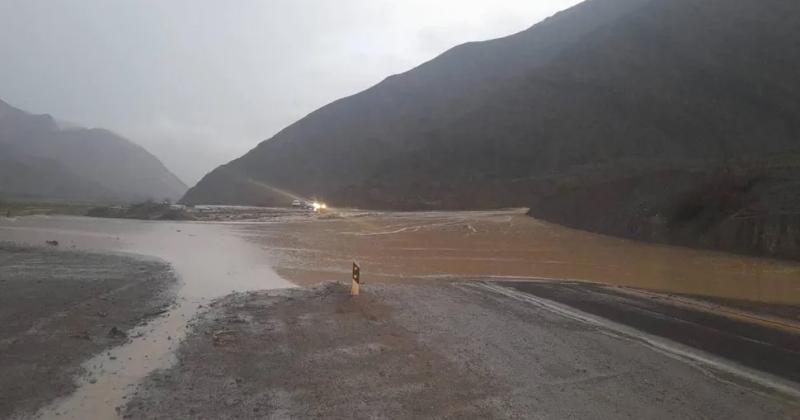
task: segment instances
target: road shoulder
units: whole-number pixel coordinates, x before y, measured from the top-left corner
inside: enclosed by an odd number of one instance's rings
[[[311,288],[232,295],[218,301],[211,310],[199,317],[178,351],[178,362],[172,367],[149,376],[123,411],[129,418],[180,418],[201,415],[216,418],[372,418],[384,416],[403,418],[445,418],[468,417],[493,418],[533,417],[550,418],[616,418],[630,416],[641,418],[792,418],[798,411],[798,403],[743,381],[717,376],[707,369],[610,332],[507,297],[468,286],[463,282],[419,281],[406,284],[366,284],[360,297],[350,298],[344,285],[329,283]]]

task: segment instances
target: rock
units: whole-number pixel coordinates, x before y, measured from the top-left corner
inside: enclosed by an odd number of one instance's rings
[[[127,334],[123,331],[119,329],[115,326],[114,326],[109,330],[108,334],[108,338],[127,338]]]
[[[169,308],[164,308],[166,309],[155,310],[157,311],[150,312],[146,314],[145,315],[146,318],[155,317],[162,315],[168,312],[169,310]]]

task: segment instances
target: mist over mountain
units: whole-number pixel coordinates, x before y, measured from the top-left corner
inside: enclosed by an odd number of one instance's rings
[[[687,229],[710,246],[737,247],[750,240],[753,251],[772,253],[783,245],[800,256],[796,221],[768,219],[776,214],[796,218],[798,209],[797,166],[800,161],[800,47],[800,3],[788,0],[589,0],[519,33],[502,39],[461,45],[406,73],[390,77],[370,89],[321,108],[262,143],[242,157],[212,171],[183,197],[186,203],[288,205],[293,195],[321,197],[338,206],[401,209],[438,209],[530,206],[534,215],[570,225],[634,237],[671,241],[671,233],[655,234],[651,224],[661,224],[666,232]],[[750,233],[719,233],[714,230],[731,216],[749,214],[781,232],[768,241],[757,231],[765,226],[734,227]],[[592,205],[599,195],[619,197],[592,212]]]
[[[50,115],[34,115],[15,108],[0,100],[0,198],[23,199],[58,199],[97,202],[124,202],[148,199],[178,199],[186,190],[186,186],[154,156],[141,147],[108,130],[80,128],[58,122]]]

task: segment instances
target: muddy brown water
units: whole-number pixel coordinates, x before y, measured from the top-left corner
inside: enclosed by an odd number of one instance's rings
[[[331,280],[348,281],[352,260],[360,262],[363,281],[399,282],[408,277],[537,277],[585,280],[663,291],[750,301],[760,303],[800,304],[800,263],[740,256],[723,253],[641,243],[568,229],[526,217],[523,210],[395,213],[334,210],[327,214],[315,216],[282,212],[259,221],[228,223],[188,222],[156,222],[59,216],[34,216],[0,220],[0,239],[42,245],[48,240],[59,240],[59,247],[131,253],[160,258],[170,263],[182,280],[176,308],[133,333],[134,338],[127,344],[85,362],[88,377],[78,379],[80,386],[75,394],[55,402],[40,415],[64,418],[117,417],[116,407],[124,403],[134,386],[153,370],[170,366],[175,349],[184,336],[187,323],[207,301],[233,292],[306,285]]]
[[[669,292],[741,300],[761,303],[800,304],[800,263],[645,243],[589,233],[544,222],[526,216],[523,209],[473,212],[383,213],[357,212],[330,215],[304,221],[298,220],[249,226],[246,233],[250,239],[270,247],[275,269],[284,277],[298,284],[307,284],[334,278],[347,279],[351,259],[361,263],[363,280],[398,281],[410,276],[467,276],[534,277],[583,280]]]

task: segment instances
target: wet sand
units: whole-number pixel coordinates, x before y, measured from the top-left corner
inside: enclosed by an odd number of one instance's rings
[[[130,419],[158,418],[332,418],[548,418],[605,419],[628,418],[790,419],[800,413],[798,394],[788,394],[705,363],[696,362],[652,346],[640,338],[580,320],[501,294],[474,287],[474,283],[416,279],[402,284],[367,284],[358,298],[351,298],[344,284],[330,284],[281,292],[254,292],[226,297],[200,317],[178,353],[178,361],[172,368],[150,375],[124,412]]]
[[[174,297],[170,290],[176,283],[170,267],[163,263],[113,255],[16,246],[6,243],[0,243],[0,359],[0,418],[10,418],[14,415],[28,417],[50,401],[76,391],[75,377],[87,382],[95,379],[92,371],[103,371],[103,367],[84,366],[83,362],[93,355],[103,353],[123,344],[136,327],[145,323],[170,306]],[[117,328],[121,333],[109,336],[111,328]]]

